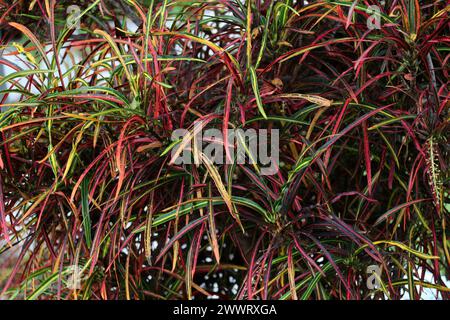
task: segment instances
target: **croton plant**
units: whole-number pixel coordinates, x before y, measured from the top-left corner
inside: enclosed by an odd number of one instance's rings
[[[0,293],[3,299],[319,299],[450,299],[450,203],[449,84],[450,36],[449,3],[444,0],[278,0],[214,0],[208,1],[126,0],[59,1],[51,0],[0,0]],[[240,142],[214,139],[226,148],[224,164],[207,157],[194,141],[199,129],[217,129],[225,138],[230,131],[278,132],[276,171],[263,175],[261,161],[251,161],[251,151],[245,147],[245,161],[238,162],[229,150],[235,150]],[[197,161],[179,164],[172,158],[185,147]],[[184,128],[186,136],[173,140],[173,132]]]

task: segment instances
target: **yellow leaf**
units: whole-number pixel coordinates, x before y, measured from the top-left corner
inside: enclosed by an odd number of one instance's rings
[[[330,107],[333,102],[333,100],[331,100],[315,95],[304,94],[296,93],[289,93],[291,94],[286,94],[278,95],[276,96],[281,98],[300,99],[304,99],[310,102],[318,105],[321,106]]]
[[[420,258],[425,259],[439,259],[439,257],[426,254],[423,253],[413,249],[400,242],[394,241],[381,240],[379,241],[373,242],[374,245],[383,244],[387,244],[391,246],[395,246],[412,254]]]

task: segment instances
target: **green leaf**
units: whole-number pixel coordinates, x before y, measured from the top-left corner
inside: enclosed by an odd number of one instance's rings
[[[266,119],[267,119],[267,116],[264,110],[264,109],[260,93],[258,85],[258,82],[255,68],[253,67],[254,66],[250,67],[250,74],[252,86],[256,100],[258,108],[262,116]]]
[[[86,242],[87,247],[90,248],[92,243],[91,234],[91,221],[89,207],[89,188],[88,190],[89,183],[88,179],[85,177],[82,182],[80,186],[81,190],[81,198],[82,208],[83,224],[84,234]]]

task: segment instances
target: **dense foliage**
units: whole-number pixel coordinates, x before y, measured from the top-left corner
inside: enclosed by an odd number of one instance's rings
[[[201,299],[215,297],[226,299],[421,299],[427,293],[446,300],[450,295],[447,279],[450,273],[449,188],[449,5],[445,0],[339,1],[268,0],[166,1],[93,1],[0,1],[1,64],[0,177],[0,290],[5,299]],[[226,133],[233,128],[280,129],[280,164],[276,175],[262,175],[258,164],[215,165],[203,159],[200,165],[178,165],[171,163],[172,131],[178,128],[192,129],[197,119]],[[376,289],[368,287],[368,266],[381,267]],[[83,15],[74,21],[66,9],[75,3]],[[69,286],[75,268],[80,270],[80,286]],[[381,28],[370,26],[379,19]]]

